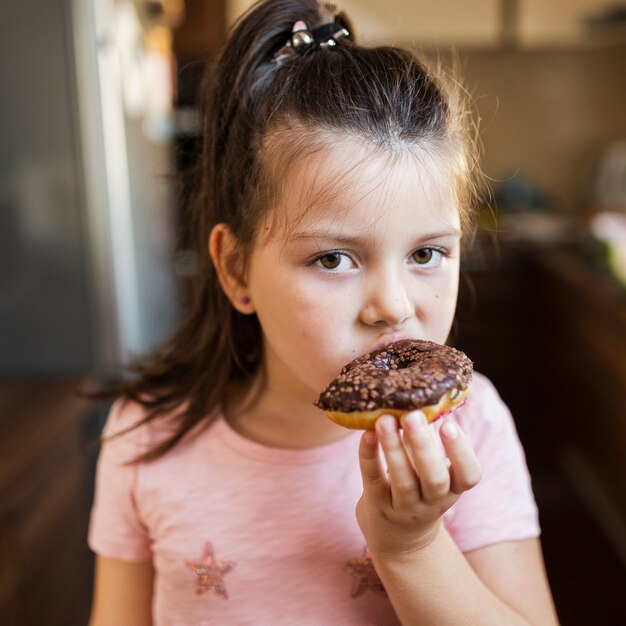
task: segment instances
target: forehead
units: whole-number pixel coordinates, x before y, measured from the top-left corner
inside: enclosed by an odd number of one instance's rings
[[[336,229],[347,223],[353,229],[357,224],[364,229],[395,220],[433,228],[441,224],[459,223],[459,212],[451,157],[442,146],[426,142],[422,145],[403,146],[392,152],[375,146],[368,142],[340,135],[322,137],[315,147],[310,146],[300,157],[296,154],[280,171],[278,202],[270,214],[273,224],[270,230],[277,238],[289,238],[290,234],[314,225]]]

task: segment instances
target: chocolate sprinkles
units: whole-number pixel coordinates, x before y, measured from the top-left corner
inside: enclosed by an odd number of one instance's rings
[[[454,348],[432,342],[419,340],[403,340],[385,346],[355,359],[342,368],[340,375],[323,390],[314,405],[325,411],[334,411],[347,413],[369,411],[380,409],[412,410],[436,404],[450,390],[452,398],[466,390],[471,382],[473,363],[464,353]]]

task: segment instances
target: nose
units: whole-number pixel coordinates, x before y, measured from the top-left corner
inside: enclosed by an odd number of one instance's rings
[[[366,298],[360,313],[360,318],[363,323],[373,326],[398,326],[415,314],[414,307],[405,278],[395,272],[380,272],[374,277],[370,277]]]

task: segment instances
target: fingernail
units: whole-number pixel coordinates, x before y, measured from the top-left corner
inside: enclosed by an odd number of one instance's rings
[[[457,425],[453,422],[448,420],[443,423],[440,429],[440,432],[445,439],[449,440],[453,440],[457,438],[459,434],[459,429]]]
[[[385,435],[391,435],[397,433],[397,424],[396,420],[392,417],[388,416],[383,418],[379,420],[380,428]]]
[[[403,422],[404,428],[408,430],[417,430],[427,425],[427,422],[424,414],[420,411],[414,411],[409,413],[404,417]]]

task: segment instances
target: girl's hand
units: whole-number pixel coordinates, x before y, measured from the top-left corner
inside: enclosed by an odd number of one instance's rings
[[[435,441],[435,434],[428,426],[424,415],[419,411],[415,411],[402,418],[402,435],[395,417],[383,415],[376,421],[376,430],[365,432],[361,441],[359,455],[364,488],[356,509],[356,516],[371,554],[383,558],[401,557],[418,551],[431,543],[439,531],[442,515],[451,507],[461,494],[478,483],[481,472],[479,463],[468,441],[456,423],[450,419],[445,420],[439,431],[449,462],[443,457]],[[380,442],[388,466],[385,473],[378,451]]]

